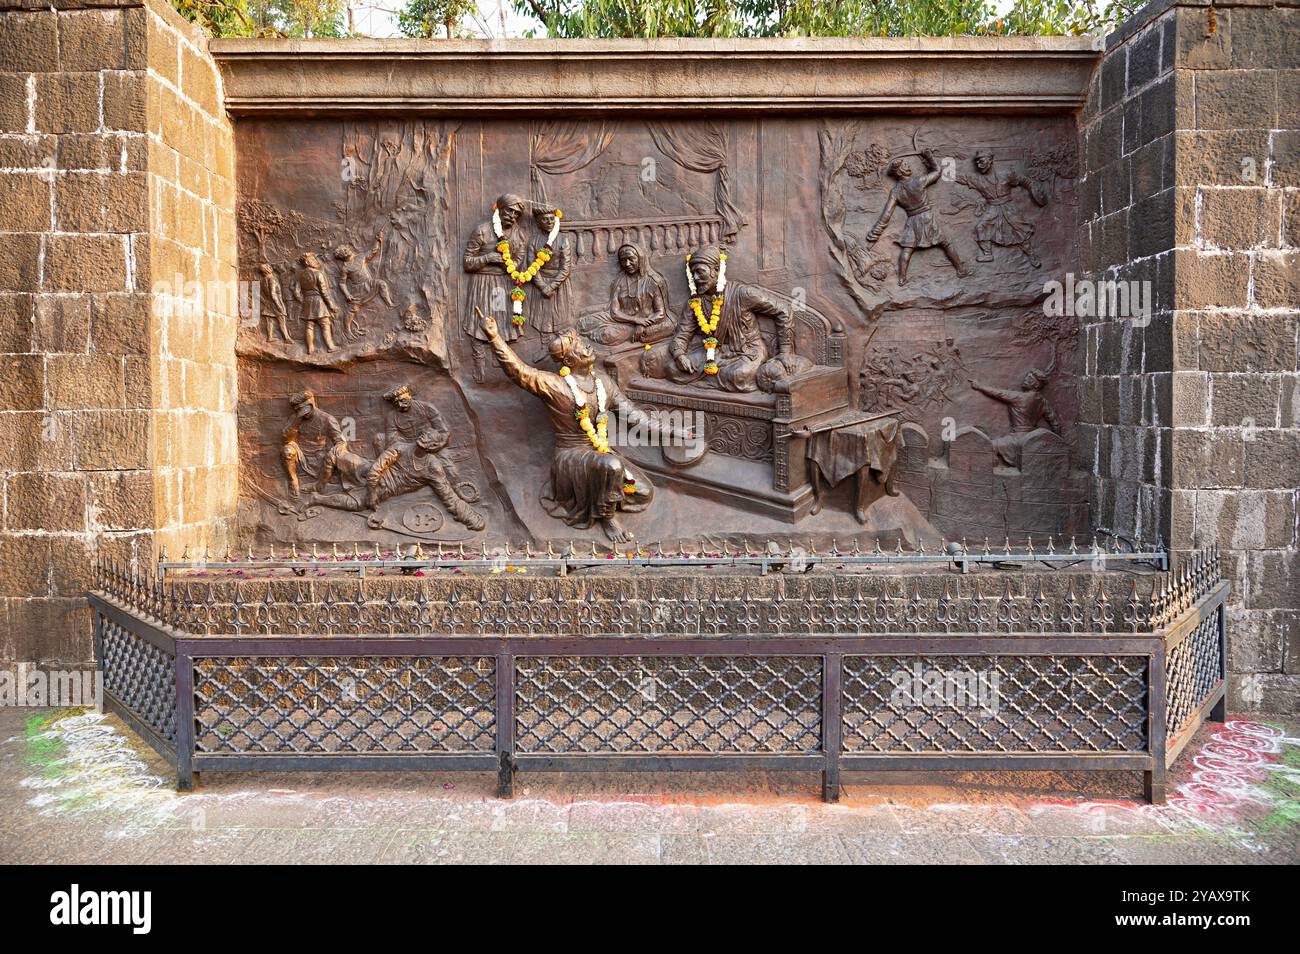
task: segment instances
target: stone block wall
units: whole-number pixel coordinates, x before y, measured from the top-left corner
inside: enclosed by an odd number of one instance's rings
[[[206,52],[206,40],[165,3],[114,1],[35,3],[0,0],[0,488],[0,660],[74,665],[91,659],[90,618],[83,599],[97,554],[151,563],[158,547],[223,545],[235,498],[233,296],[215,291],[235,282],[234,193],[230,126],[220,106],[220,78]],[[200,297],[203,305],[185,307],[184,295]]]
[[[1232,707],[1292,712],[1300,708],[1300,557],[1297,553],[1297,501],[1300,482],[1300,139],[1300,10],[1286,0],[1208,4],[1157,0],[1111,37],[1085,112],[1085,199],[1080,228],[1086,270],[1111,276],[1133,276],[1153,282],[1156,306],[1149,324],[1119,319],[1089,321],[1085,331],[1089,370],[1085,453],[1094,460],[1093,515],[1103,529],[1148,540],[1156,530],[1176,551],[1216,543],[1225,550],[1234,590],[1229,619]]]

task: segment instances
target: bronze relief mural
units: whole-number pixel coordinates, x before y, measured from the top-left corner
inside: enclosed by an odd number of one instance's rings
[[[241,530],[264,543],[376,544],[601,540],[622,545],[857,538],[907,546],[942,538],[1077,532],[1086,526],[1086,485],[1070,456],[1077,413],[1075,328],[1043,312],[1044,283],[1074,269],[1074,131],[1069,118],[941,117],[844,120],[813,118],[547,121],[402,119],[238,122],[241,278],[258,283],[257,307],[240,324]]]

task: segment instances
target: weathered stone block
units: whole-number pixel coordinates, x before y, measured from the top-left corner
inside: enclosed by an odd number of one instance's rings
[[[148,202],[145,173],[111,173],[85,172],[59,178],[57,188],[58,225],[60,230],[74,232],[140,232],[148,230]]]
[[[0,573],[0,596],[26,598],[48,595],[49,540],[45,537],[38,537],[0,532],[0,564],[6,568],[6,573]]]
[[[53,234],[47,238],[44,277],[44,289],[52,291],[73,291],[84,292],[123,291],[127,289],[126,244],[119,238],[110,236]]]
[[[1177,282],[1174,305],[1178,309],[1246,307],[1250,275],[1250,260],[1247,255],[1229,252],[1202,252],[1179,249],[1175,254],[1175,271]]]
[[[1175,159],[1177,183],[1187,185],[1220,185],[1257,186],[1265,184],[1268,165],[1269,147],[1268,132],[1258,129],[1244,130],[1215,130],[1211,131],[1181,130],[1174,133],[1176,154]]]
[[[1254,279],[1253,294],[1255,303],[1260,307],[1272,309],[1283,308],[1300,308],[1300,251],[1264,252],[1254,258]]]
[[[1241,436],[1239,432],[1175,431],[1173,435],[1174,470],[1172,476],[1177,486],[1203,488],[1234,488],[1244,483],[1244,450]]]
[[[153,476],[150,470],[94,473],[89,477],[90,526],[92,530],[123,530],[152,528],[154,519],[153,500]]]
[[[0,172],[0,223],[5,229],[20,232],[33,232],[44,231],[50,227],[50,177],[31,172]]]
[[[144,71],[104,73],[104,126],[108,129],[141,132],[148,131],[147,100],[147,75]]]
[[[1273,430],[1261,430],[1247,433],[1248,440],[1244,441],[1245,457],[1245,486],[1258,488],[1281,488],[1292,494],[1300,485],[1300,440],[1295,431]]]
[[[1127,87],[1130,95],[1150,83],[1161,71],[1161,45],[1162,31],[1159,26],[1154,26],[1133,40],[1129,47],[1127,70]]]
[[[1281,195],[1278,191],[1261,188],[1230,187],[1226,188],[1205,188],[1198,190],[1200,203],[1200,232],[1203,243],[1207,246],[1226,249],[1240,249],[1277,246],[1281,217]]]
[[[99,128],[99,75],[92,73],[37,74],[35,114],[37,130],[50,133],[93,132]]]
[[[1296,367],[1296,317],[1291,315],[1257,316],[1234,313],[1207,312],[1199,314],[1198,364],[1201,369],[1209,371],[1243,372],[1256,371],[1294,371]]]
[[[1268,9],[1239,9],[1232,10],[1231,31],[1232,40],[1231,65],[1239,69],[1257,69],[1294,68],[1300,61],[1300,11],[1286,8]]]
[[[1239,70],[1205,70],[1195,72],[1195,125],[1202,130],[1250,129],[1275,129],[1278,112],[1277,82],[1275,73],[1259,69]]]
[[[1230,27],[1233,11],[1224,10],[1180,8],[1177,13],[1175,65],[1180,68],[1195,69],[1226,69],[1232,65],[1232,45]]]
[[[118,408],[124,406],[124,388],[122,360],[118,356],[94,354],[76,355],[48,355],[47,360],[47,388],[51,407],[63,410],[73,410],[91,408]]]
[[[65,71],[90,71],[127,69],[129,65],[125,37],[123,12],[115,9],[92,9],[88,10],[67,10],[58,14],[59,43],[59,68]]]
[[[1236,549],[1277,549],[1292,546],[1294,542],[1295,504],[1293,494],[1282,492],[1234,490],[1229,491],[1199,490],[1197,494],[1197,531],[1201,538],[1218,542],[1221,546]]]
[[[43,410],[28,411],[6,411],[0,414],[0,459],[4,462],[1,468],[16,471],[66,471],[72,468],[72,444],[71,421],[67,416]]]
[[[150,353],[152,343],[149,312],[151,300],[148,295],[136,293],[110,293],[91,296],[92,315],[91,336],[94,349],[100,353],[131,355],[144,355]]]
[[[7,11],[0,18],[0,69],[17,73],[28,73],[55,70],[58,65],[58,40],[55,14],[48,11]]]
[[[86,530],[86,481],[79,475],[31,472],[11,474],[5,478],[6,510],[5,528],[11,530],[80,531]]]
[[[73,416],[75,458],[74,463],[77,470],[137,470],[147,468],[150,462],[149,447],[149,412],[132,410],[86,410],[76,412]]]
[[[35,410],[43,407],[44,374],[43,356],[35,354],[9,354],[0,356],[0,411],[11,410]]]
[[[90,342],[90,296],[76,294],[60,295],[35,295],[33,351],[49,353],[84,353],[88,351]]]

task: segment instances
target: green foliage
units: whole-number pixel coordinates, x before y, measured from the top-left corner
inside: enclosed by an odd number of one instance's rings
[[[428,38],[443,35],[450,39],[461,32],[460,25],[464,18],[478,8],[475,0],[408,0],[398,16],[399,31],[406,37]]]
[[[172,0],[174,6],[186,18],[203,26],[210,35],[220,37],[349,37],[346,14],[346,0]]]
[[[990,0],[512,0],[516,12],[539,23],[532,33],[560,37],[676,37],[873,36],[1077,34],[1105,32],[1133,11],[1139,1],[1111,0],[1099,8],[1092,0],[1019,0],[1007,14],[999,18]]]

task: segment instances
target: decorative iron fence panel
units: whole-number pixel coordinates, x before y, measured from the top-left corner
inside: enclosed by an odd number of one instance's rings
[[[864,656],[844,656],[843,707],[843,749],[846,753],[1055,752],[1138,752],[1147,749],[1148,659],[1142,656],[1075,655],[1035,656]]]
[[[250,656],[194,658],[195,751],[201,753],[315,753],[492,752],[496,742],[495,658],[490,657]]]
[[[776,656],[609,656],[549,657],[517,658],[515,682],[515,748],[520,753],[768,753],[815,752],[821,748],[822,657]]]
[[[174,656],[129,630],[115,620],[101,617],[99,623],[99,646],[104,676],[104,690],[156,734],[159,740],[174,748],[176,743],[176,660]]]
[[[1221,606],[1218,611],[1203,616],[1185,633],[1169,642],[1166,655],[1166,690],[1165,719],[1170,741],[1169,760],[1176,758],[1194,730],[1203,720],[1204,709],[1217,699],[1221,709],[1226,677],[1226,643],[1223,612]]]

